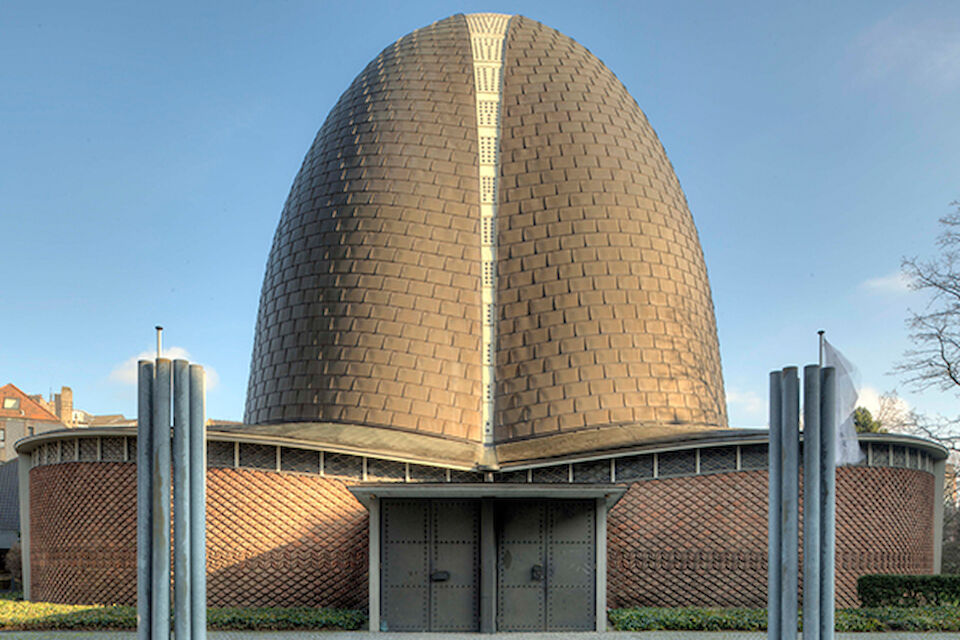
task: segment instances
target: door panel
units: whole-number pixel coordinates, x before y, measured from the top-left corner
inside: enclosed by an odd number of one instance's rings
[[[544,529],[546,522],[546,508],[543,502],[523,501],[505,501],[497,504],[495,519],[498,532],[498,562],[497,631],[543,630],[545,622],[544,610],[545,606],[544,582],[546,577],[544,567],[545,562]]]
[[[427,629],[429,623],[428,612],[428,589],[424,586],[416,586],[406,585],[399,587],[392,587],[384,585],[381,590],[382,603],[381,608],[381,630],[416,631]]]
[[[499,587],[498,592],[497,619],[497,631],[539,631],[544,629],[545,622],[544,607],[544,595],[542,586],[536,585],[532,586]]]
[[[499,631],[547,630],[591,630],[595,628],[595,603],[596,553],[594,535],[595,505],[594,501],[502,501],[496,510],[496,527],[498,535],[498,596],[497,627]]]
[[[552,631],[571,630],[593,630],[595,626],[595,604],[596,558],[594,526],[595,522],[595,503],[591,501],[561,501],[550,503],[548,513],[548,536],[547,561],[549,568],[546,596],[547,600],[547,628]]]
[[[428,625],[429,595],[426,582],[429,570],[428,539],[428,504],[422,501],[408,500],[384,501],[381,508],[382,528],[381,594],[382,619],[392,630],[422,630]]]
[[[431,631],[479,631],[479,501],[432,501],[432,553],[430,589],[431,593]]]
[[[594,586],[595,575],[594,566],[594,554],[593,549],[585,545],[581,546],[565,545],[553,545],[550,550],[550,557],[548,561],[549,571],[549,582],[552,587],[574,588],[586,586],[592,590]]]
[[[384,500],[381,506],[381,630],[414,631],[473,631],[479,629],[479,503],[475,500],[452,501],[440,500]]]

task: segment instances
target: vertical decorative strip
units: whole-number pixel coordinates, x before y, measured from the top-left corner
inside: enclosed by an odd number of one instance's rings
[[[504,42],[510,15],[481,13],[466,16],[472,49],[475,86],[477,131],[479,155],[479,194],[481,229],[480,238],[481,246],[482,364],[483,404],[481,409],[484,445],[492,445],[495,407],[495,361],[497,332],[496,291],[497,233],[496,223],[499,170],[500,124]]]

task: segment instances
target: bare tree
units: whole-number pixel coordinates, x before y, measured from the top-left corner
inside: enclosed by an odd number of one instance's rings
[[[914,347],[905,354],[905,360],[894,368],[903,377],[905,382],[918,389],[937,388],[941,390],[960,389],[960,202],[954,202],[955,211],[939,220],[943,228],[937,240],[941,255],[932,259],[906,258],[902,261],[902,270],[914,290],[930,294],[927,304],[921,312],[911,311],[907,322]]]
[[[921,312],[911,311],[907,323],[914,348],[906,352],[904,361],[895,367],[895,372],[901,375],[907,384],[918,390],[934,388],[944,391],[960,391],[960,202],[953,202],[954,212],[940,219],[942,230],[937,239],[940,254],[933,259],[905,258],[902,262],[902,272],[909,280],[912,289],[930,294]],[[960,466],[960,417],[931,416],[914,411],[901,412],[893,418],[900,423],[895,430],[919,435],[935,441],[944,446],[949,452],[948,474],[945,495],[943,570],[948,573],[960,573],[960,510],[956,493]]]
[[[925,307],[919,312],[911,311],[907,323],[914,348],[906,352],[904,361],[894,367],[894,372],[900,374],[907,384],[918,390],[934,388],[944,391],[952,390],[960,392],[960,202],[953,202],[954,212],[940,219],[942,230],[937,239],[940,254],[932,259],[906,258],[902,261],[903,274],[909,279],[911,288],[929,294]],[[960,417],[929,416],[910,411],[905,431],[915,433],[937,441],[949,450],[955,460],[960,459]]]

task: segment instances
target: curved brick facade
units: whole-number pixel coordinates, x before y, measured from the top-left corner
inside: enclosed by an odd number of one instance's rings
[[[354,81],[331,112],[308,153],[284,207],[266,269],[255,336],[245,418],[246,424],[324,423],[405,431],[473,443],[513,445],[527,439],[555,436],[541,452],[545,459],[604,447],[595,437],[568,437],[575,431],[618,430],[620,447],[668,433],[726,427],[725,403],[713,306],[701,248],[685,198],[659,140],[636,103],[610,70],[580,44],[534,21],[515,15],[507,23],[500,71],[473,69],[491,53],[473,53],[467,19],[457,15],[409,34],[382,52]],[[477,122],[499,122],[499,148],[478,133]],[[501,86],[499,108],[475,105],[475,99]],[[501,459],[509,462],[536,457],[515,447]],[[496,203],[496,214],[486,219],[481,234],[481,209]],[[487,416],[492,427],[485,441],[482,428]],[[491,465],[491,458],[478,455],[471,461]],[[404,453],[417,458],[415,445]]]
[[[367,513],[340,480],[305,474],[218,468],[208,470],[208,593],[210,605],[366,607],[367,592]],[[608,516],[608,602],[610,606],[645,605],[764,606],[766,589],[766,471],[743,471],[635,482]],[[115,602],[134,604],[136,592],[135,547],[135,475],[132,463],[71,462],[37,467],[30,471],[32,599],[68,603]],[[932,518],[934,483],[931,473],[917,469],[852,467],[838,470],[837,603],[841,606],[856,606],[855,578],[866,573],[929,573],[932,569]]]
[[[767,471],[748,471],[687,478],[668,479],[634,484],[610,514],[608,526],[609,580],[609,606],[766,606],[767,574]],[[856,578],[867,573],[927,574],[932,572],[934,483],[932,475],[922,471],[892,468],[840,467],[837,476],[836,598],[838,607],[857,607]],[[801,530],[801,577],[802,573],[802,534]]]
[[[351,495],[342,481],[306,475],[234,469],[209,469],[207,475],[207,589],[209,606],[327,606],[363,609],[367,601],[367,512]],[[31,599],[64,603],[136,603],[136,477],[133,463],[67,463],[31,469]]]

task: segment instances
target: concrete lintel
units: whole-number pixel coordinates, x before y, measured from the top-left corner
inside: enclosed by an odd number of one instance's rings
[[[426,483],[408,484],[390,483],[392,484],[360,485],[348,487],[349,491],[370,510],[372,500],[386,498],[448,498],[459,499],[478,498],[515,499],[602,499],[607,509],[612,508],[629,488],[625,485],[577,485],[468,483],[462,484],[430,484]]]

